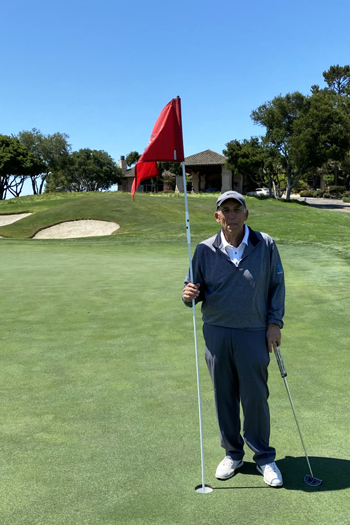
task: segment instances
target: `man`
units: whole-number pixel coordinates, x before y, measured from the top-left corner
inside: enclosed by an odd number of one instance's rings
[[[248,217],[244,197],[236,191],[227,191],[218,197],[215,219],[221,226],[221,232],[197,245],[193,259],[193,284],[187,274],[182,299],[187,306],[192,306],[192,300],[202,303],[203,327],[206,360],[213,384],[216,410],[220,433],[221,445],[226,450],[226,456],[218,466],[215,476],[220,480],[226,480],[232,477],[243,464],[244,441],[253,452],[258,471],[263,474],[265,483],[275,488],[283,484],[282,476],[275,462],[275,449],[269,445],[270,429],[270,418],[268,404],[267,370],[270,359],[269,355],[281,342],[281,329],[283,325],[285,291],[283,269],[277,248],[271,237],[266,234],[251,230],[245,223]],[[240,403],[243,411],[243,437],[241,436]]]

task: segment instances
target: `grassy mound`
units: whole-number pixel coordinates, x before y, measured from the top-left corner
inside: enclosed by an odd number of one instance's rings
[[[0,202],[0,214],[9,214],[31,212],[31,216],[6,226],[0,227],[0,235],[6,238],[30,238],[41,229],[67,221],[86,219],[91,219],[117,222],[122,227],[111,236],[119,242],[131,242],[143,238],[157,242],[182,242],[186,238],[183,195],[167,194],[152,195],[144,194],[137,195],[134,202],[127,193],[97,193],[80,193],[70,194],[64,193],[25,197]],[[268,233],[278,242],[325,246],[347,257],[350,253],[350,238],[348,234],[350,223],[350,214],[313,209],[299,202],[288,202],[276,200],[261,200],[247,197],[246,202],[250,213],[248,223],[252,227]],[[208,194],[189,195],[189,209],[193,242],[198,242],[218,229],[213,216],[215,209],[216,196]]]

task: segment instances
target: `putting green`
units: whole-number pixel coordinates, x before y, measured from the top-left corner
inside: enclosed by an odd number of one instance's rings
[[[144,525],[191,525],[233,522],[240,524],[347,524],[349,513],[350,460],[348,449],[348,350],[350,339],[348,328],[350,266],[348,262],[324,250],[297,246],[280,245],[287,281],[286,319],[281,349],[288,374],[287,378],[314,473],[324,483],[317,489],[310,489],[302,481],[308,470],[285,388],[274,359],[270,366],[270,404],[272,419],[271,441],[276,448],[285,483],[281,490],[267,487],[253,465],[251,452],[247,450],[242,472],[223,484],[214,478],[215,467],[222,458],[215,418],[212,389],[204,361],[199,308],[198,315],[206,480],[215,489],[210,495],[197,494],[194,489],[201,481],[197,396],[191,311],[182,305],[180,297],[188,262],[186,245],[121,245],[91,240],[87,243],[67,242],[3,241],[0,253],[1,281],[1,386],[0,523],[4,525],[84,525]]]

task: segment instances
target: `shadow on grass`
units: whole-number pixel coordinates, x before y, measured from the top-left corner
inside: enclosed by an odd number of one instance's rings
[[[314,476],[322,480],[322,484],[318,487],[310,487],[304,483],[305,474],[310,474],[307,462],[305,457],[294,457],[288,456],[276,462],[282,473],[284,482],[282,489],[309,492],[324,492],[342,490],[346,489],[350,487],[350,460],[320,457],[309,457],[309,459]],[[229,480],[231,486],[214,486],[213,490],[234,489],[232,490],[243,489],[270,488],[263,483],[262,487],[250,486],[239,486],[239,476],[254,475],[258,476],[262,479],[261,474],[257,472],[255,464],[246,462],[234,477]]]
[[[283,473],[285,482],[284,485],[287,490],[301,490],[305,492],[312,492],[316,490],[321,492],[343,490],[350,487],[350,461],[343,459],[320,457],[309,457],[310,463],[314,476],[322,480],[322,485],[315,488],[307,486],[303,480],[306,474],[310,474],[307,462],[305,457],[295,457],[287,456],[283,459],[276,462]]]

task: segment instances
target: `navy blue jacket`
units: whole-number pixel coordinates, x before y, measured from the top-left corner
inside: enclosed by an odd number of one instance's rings
[[[249,239],[238,268],[233,264],[222,245],[220,233],[202,242],[197,246],[192,260],[193,272],[193,282],[200,284],[200,294],[196,301],[202,303],[201,308],[203,322],[213,325],[239,329],[258,330],[266,328],[268,323],[276,323],[282,328],[283,324],[285,293],[284,275],[281,260],[275,243],[269,235],[254,231],[249,228]],[[190,272],[188,272],[184,285],[190,282]],[[192,303],[183,302],[189,307]]]

